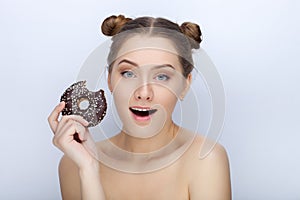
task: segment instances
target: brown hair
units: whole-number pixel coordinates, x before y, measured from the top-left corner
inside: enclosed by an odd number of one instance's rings
[[[151,36],[158,36],[166,38],[172,41],[179,54],[179,60],[182,65],[183,72],[183,76],[186,78],[193,68],[192,49],[198,49],[202,40],[202,34],[199,25],[189,22],[185,22],[180,26],[175,23],[163,18],[141,17],[135,19],[127,18],[122,15],[117,16],[113,15],[105,19],[101,25],[101,29],[103,34],[108,36],[112,36],[112,41],[110,52],[108,56],[109,69],[109,73],[111,72],[113,63],[121,46],[131,35],[125,34],[127,36],[118,37],[119,33],[130,31],[130,33],[143,34]],[[181,34],[171,34],[175,32]],[[152,29],[157,28],[159,29]]]

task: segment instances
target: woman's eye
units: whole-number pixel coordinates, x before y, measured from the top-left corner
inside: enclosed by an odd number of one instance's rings
[[[121,75],[126,78],[134,78],[135,76],[135,74],[131,71],[125,71],[121,72]]]
[[[160,74],[156,76],[155,79],[159,81],[165,81],[169,80],[170,77],[164,74]]]

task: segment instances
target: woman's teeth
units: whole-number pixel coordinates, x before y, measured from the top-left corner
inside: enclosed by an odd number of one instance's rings
[[[139,111],[149,111],[150,109],[136,108],[131,108],[132,110]]]

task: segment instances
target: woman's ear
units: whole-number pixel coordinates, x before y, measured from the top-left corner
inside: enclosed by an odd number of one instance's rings
[[[108,87],[111,93],[112,93],[112,88],[111,79],[111,75],[109,72],[107,80]]]
[[[186,81],[185,86],[179,98],[180,98],[181,102],[182,101],[189,90],[192,79],[192,75],[193,74],[189,73],[185,81]]]

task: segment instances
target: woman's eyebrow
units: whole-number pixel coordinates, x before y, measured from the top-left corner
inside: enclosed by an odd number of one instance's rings
[[[119,65],[123,63],[127,63],[136,67],[140,66],[136,63],[127,59],[124,59],[122,60],[117,64]],[[154,66],[153,70],[154,69],[158,69],[166,67],[169,67],[173,69],[174,71],[175,69],[175,67],[170,64],[160,64],[162,65],[158,65]]]
[[[126,59],[121,60],[118,64],[119,65],[122,63],[127,63],[132,65],[136,67],[138,66],[138,64]]]
[[[154,67],[154,69],[158,69],[166,67],[169,67],[173,69],[174,71],[175,69],[175,67],[170,64],[161,64],[163,65],[158,65]]]

